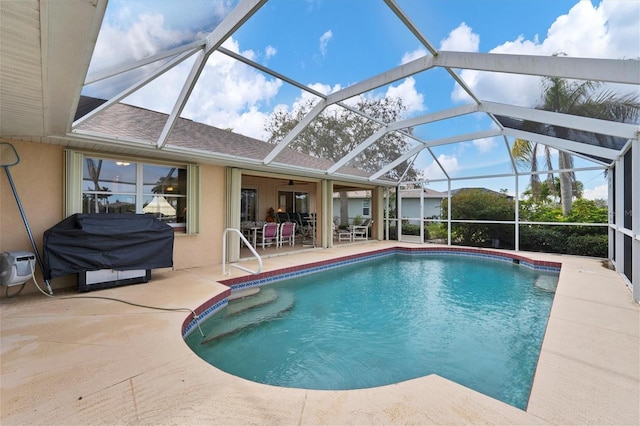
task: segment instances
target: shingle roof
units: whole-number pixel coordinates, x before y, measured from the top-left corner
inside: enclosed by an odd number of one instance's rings
[[[166,145],[197,150],[215,155],[232,156],[261,161],[276,147],[269,143],[187,119],[179,118],[174,126]],[[78,126],[78,130],[102,134],[126,140],[145,141],[155,146],[169,115],[138,107],[120,103],[110,107]],[[332,161],[308,155],[286,147],[274,160],[279,163],[307,169],[313,169],[324,172],[333,165]],[[342,167],[340,173],[358,177],[369,177],[371,173],[357,168]],[[88,105],[100,106],[100,100],[82,96],[78,109],[86,109]]]

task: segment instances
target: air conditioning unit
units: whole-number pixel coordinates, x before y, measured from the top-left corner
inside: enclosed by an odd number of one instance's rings
[[[24,283],[32,277],[32,273],[35,267],[35,256],[33,253],[26,251],[13,251],[0,253],[0,285],[5,286],[11,286],[20,285]]]

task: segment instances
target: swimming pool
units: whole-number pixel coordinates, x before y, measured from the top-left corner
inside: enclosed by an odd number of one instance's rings
[[[504,261],[447,254],[396,253],[375,257],[372,262],[358,262],[318,274],[305,275],[265,287],[260,297],[267,302],[245,312],[251,320],[242,320],[241,314],[225,318],[227,311],[243,309],[241,302],[234,302],[204,323],[205,341],[195,332],[186,337],[187,342],[198,355],[220,369],[251,380],[281,386],[315,389],[356,389],[394,383],[431,374],[437,374],[520,408],[525,408],[553,295],[550,291],[558,275]],[[270,301],[273,291],[278,292],[278,298]]]

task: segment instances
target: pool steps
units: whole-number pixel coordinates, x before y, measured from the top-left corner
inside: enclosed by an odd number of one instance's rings
[[[226,309],[226,315],[229,316],[237,315],[251,309],[274,302],[278,297],[278,292],[272,288],[265,288],[259,292],[255,292],[251,295],[236,299],[231,299]]]
[[[279,292],[274,289],[265,289],[253,296],[250,296],[228,304],[226,310],[219,312],[220,318],[212,318],[215,323],[211,330],[208,330],[206,337],[201,342],[201,344],[207,344],[220,338],[240,331],[248,327],[253,326],[272,319],[294,307],[295,300],[292,292],[280,290]],[[244,315],[237,315],[242,312]],[[229,311],[230,306],[233,310]],[[238,305],[237,309],[234,305]]]
[[[230,301],[243,298],[254,295],[259,292],[260,292],[260,288],[259,287],[255,287],[253,288],[249,288],[233,292],[228,296],[228,301]]]
[[[535,287],[543,291],[550,292],[555,292],[557,287],[558,279],[559,278],[557,274],[541,274],[534,283]]]

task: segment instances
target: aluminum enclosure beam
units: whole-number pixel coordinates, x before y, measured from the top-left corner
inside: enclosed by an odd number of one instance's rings
[[[624,138],[625,139],[631,139],[635,138],[640,128],[635,124],[622,123],[561,113],[497,103],[491,102],[484,102],[478,106],[478,110],[493,114],[507,116],[540,123],[549,124],[580,130]]]
[[[478,106],[474,104],[469,104],[409,119],[391,123],[385,128],[380,129],[356,147],[348,154],[335,163],[332,167],[327,170],[329,174],[333,173],[343,166],[349,161],[356,157],[361,152],[381,138],[387,133],[394,131],[438,121],[471,113],[478,111]],[[419,141],[422,143],[425,141]]]
[[[553,56],[516,55],[488,53],[456,52],[446,51],[440,51],[434,59],[436,66],[483,71],[511,73],[528,75],[554,77],[628,84],[640,84],[640,61],[634,60],[623,60],[580,58]]]
[[[506,128],[502,132],[506,135],[539,143],[564,151],[573,151],[577,153],[581,153],[587,155],[592,155],[603,158],[614,160],[618,157],[619,151],[613,149],[590,145],[584,143],[548,136],[512,129]]]
[[[176,66],[196,52],[194,51],[187,51],[168,62],[143,79],[111,98],[109,100],[72,123],[72,130],[86,121],[128,96],[148,83],[162,75]]]
[[[456,135],[451,137],[438,139],[430,141],[424,143],[425,147],[431,147],[445,145],[453,143],[469,141],[486,138],[498,136],[502,136],[502,129],[490,129],[488,130],[458,135]]]
[[[396,167],[403,162],[407,160],[413,156],[421,152],[426,147],[423,145],[418,145],[397,158],[397,159],[380,169],[380,170],[369,177],[369,180],[375,180],[379,178]]]
[[[298,136],[314,118],[322,112],[327,105],[326,100],[323,100],[313,107],[311,111],[286,135],[266,157],[263,161],[264,164],[268,164],[272,162],[283,149],[284,149]]]
[[[132,61],[89,74],[83,84],[86,86],[123,73],[158,61],[172,56],[179,55],[184,52],[202,49],[206,44],[206,40],[203,39],[183,46],[161,52],[157,54],[146,57],[136,61]]]
[[[414,60],[363,81],[354,84],[346,88],[331,94],[327,97],[328,104],[333,104],[380,87],[382,86],[431,68],[435,66],[435,61],[433,56],[428,55]]]
[[[177,119],[181,114],[210,55],[254,14],[268,0],[243,0],[240,4],[233,9],[229,14],[206,38],[206,45],[203,51],[199,55],[190,72],[174,105],[174,107],[167,121],[157,142],[157,147],[161,149],[165,145],[169,135],[173,128]]]

